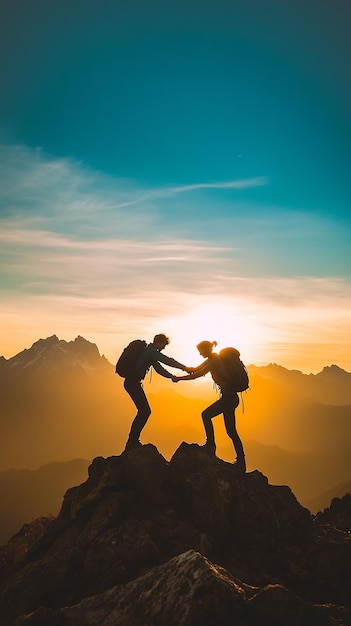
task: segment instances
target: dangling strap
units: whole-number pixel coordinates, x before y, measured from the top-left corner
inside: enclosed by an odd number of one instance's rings
[[[242,392],[238,392],[240,393],[241,401],[242,409],[242,413],[244,413],[244,401]]]
[[[153,368],[151,365],[150,370],[149,384],[151,384],[152,380],[152,372]]]

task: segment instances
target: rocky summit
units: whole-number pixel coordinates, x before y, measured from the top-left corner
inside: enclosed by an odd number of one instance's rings
[[[0,624],[7,626],[189,626],[212,625],[260,626],[264,623],[285,626],[350,626],[351,550],[349,503],[333,504],[337,514],[333,519],[333,509],[316,518],[300,505],[289,487],[272,485],[260,471],[242,474],[233,465],[210,455],[198,445],[182,443],[168,463],[151,443],[106,459],[99,457],[90,465],[88,481],[67,491],[59,515],[40,526],[40,531],[28,533],[31,538],[20,552],[15,549],[16,537],[1,552]]]

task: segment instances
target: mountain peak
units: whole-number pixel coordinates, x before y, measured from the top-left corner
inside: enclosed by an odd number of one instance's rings
[[[60,341],[58,337],[54,334],[53,335],[46,338],[45,339],[41,338],[40,339],[33,343],[32,348],[36,347],[36,348],[40,347],[44,347],[56,345]]]
[[[329,366],[325,366],[322,371],[322,373],[335,375],[339,375],[344,373],[348,373],[343,369],[338,366],[339,365],[333,364]]]
[[[54,371],[74,367],[79,367],[88,373],[107,365],[105,357],[101,356],[97,346],[79,335],[72,341],[68,342],[60,339],[54,334],[46,338],[42,338],[33,343],[32,347],[24,350],[8,360],[4,359],[0,363],[2,370],[7,369],[19,373],[22,371],[32,372],[40,370]]]

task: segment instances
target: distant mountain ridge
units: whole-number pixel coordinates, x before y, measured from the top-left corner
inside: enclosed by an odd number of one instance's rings
[[[81,482],[86,478],[89,461],[82,459],[74,459],[68,462],[51,462],[35,470],[21,469],[11,469],[0,472],[0,545],[9,539],[24,523],[29,522],[33,519],[51,514],[56,515],[60,508],[63,495],[69,487]]]
[[[123,388],[123,380],[114,374],[114,367],[99,351],[97,346],[80,336],[69,343],[53,335],[36,342],[10,359],[0,358],[0,389],[1,403],[0,436],[1,446],[0,471],[12,468],[36,468],[52,461],[68,461],[79,458],[90,460],[99,455],[110,456],[123,450],[135,409]],[[347,484],[351,477],[351,374],[335,365],[327,366],[317,374],[304,374],[297,370],[289,370],[276,364],[264,366],[249,366],[250,391],[245,394],[245,414],[238,407],[237,416],[240,432],[247,447],[247,462],[249,470],[260,469],[273,481],[290,485],[301,502],[325,502],[325,498],[319,499],[319,494],[330,493],[339,485]],[[190,384],[174,384],[154,375],[152,382],[144,380],[153,412],[142,437],[142,443],[153,442],[168,459],[182,440],[201,443],[204,437],[200,411],[216,398],[211,382],[206,378],[198,389],[194,384],[192,397],[181,394],[185,386],[189,390]],[[232,448],[227,437],[219,435],[217,451],[220,458],[232,460]],[[221,426],[219,417],[214,428]]]
[[[272,381],[283,392],[289,393],[289,389],[293,386],[297,389],[300,397],[325,404],[331,403],[340,405],[347,404],[351,404],[351,372],[348,372],[336,365],[325,366],[322,371],[316,374],[305,374],[298,370],[289,370],[277,364],[270,364],[266,366],[256,366],[252,365],[248,368],[252,379],[258,376],[266,382]]]
[[[345,483],[338,485],[331,489],[326,492],[319,495],[313,500],[304,504],[310,510],[315,513],[322,512],[329,507],[331,502],[336,498],[343,498],[345,494],[351,494],[351,479]]]
[[[28,349],[26,348],[7,360],[4,356],[0,356],[0,374],[4,372],[25,370],[38,367],[43,368],[48,367],[54,370],[66,367],[79,366],[85,369],[87,373],[92,373],[106,366],[111,364],[104,355],[100,355],[97,345],[79,335],[72,341],[61,340],[55,334],[44,339],[39,339]],[[351,403],[351,372],[346,371],[335,364],[324,367],[322,371],[315,374],[306,374],[296,369],[290,370],[274,362],[264,366],[249,365],[251,375],[259,374],[263,379],[273,379],[282,383],[288,381],[311,386],[315,384],[338,385],[342,389],[347,389]]]
[[[105,357],[100,355],[98,348],[95,344],[78,335],[74,341],[68,342],[64,340],[60,340],[55,334],[45,339],[40,339],[33,344],[30,349],[25,349],[16,355],[8,359],[1,357],[0,362],[0,373],[7,372],[34,371],[38,369],[49,368],[53,371],[65,368],[80,367],[88,373],[95,374],[110,365]]]
[[[0,356],[0,368],[25,368],[33,366],[37,363],[46,364],[54,366],[66,363],[71,365],[76,363],[87,364],[89,369],[92,369],[93,365],[97,366],[102,360],[108,362],[105,356],[100,354],[98,346],[80,335],[71,341],[61,340],[54,334],[46,338],[41,338],[34,342],[30,348],[26,348],[7,360],[4,356]],[[310,380],[316,379],[323,380],[334,380],[341,379],[350,381],[351,377],[351,372],[348,372],[335,364],[324,366],[323,370],[315,374],[305,374],[299,370],[294,369],[290,370],[276,363],[271,363],[264,366],[249,365],[251,371],[259,371],[264,376],[276,378],[282,380],[287,376],[293,376],[297,379],[302,379],[306,377]]]

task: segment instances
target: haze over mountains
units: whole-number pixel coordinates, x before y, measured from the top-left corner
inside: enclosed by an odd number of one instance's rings
[[[27,469],[11,469],[0,472],[0,545],[13,535],[23,524],[30,522],[39,516],[56,515],[59,511],[64,493],[74,484],[78,484],[86,480],[89,461],[82,459],[76,459],[66,462],[52,462],[44,465],[35,470]]]
[[[1,417],[0,422],[1,453],[0,466],[1,507],[6,509],[5,494],[5,473],[10,484],[14,476],[8,469],[35,469],[52,462],[70,462],[75,459],[83,459],[87,466],[94,457],[119,455],[123,449],[135,410],[123,387],[123,382],[114,372],[114,365],[100,354],[97,346],[79,336],[73,341],[65,342],[54,335],[38,341],[10,359],[0,358]],[[321,373],[308,375],[272,364],[264,367],[249,366],[250,389],[244,396],[244,411],[237,409],[237,424],[245,446],[248,471],[257,469],[267,476],[271,484],[288,484],[301,503],[315,512],[329,505],[333,495],[342,496],[349,488],[351,477],[351,374],[334,365],[325,367]],[[153,442],[168,460],[183,440],[200,444],[205,440],[200,416],[202,409],[217,398],[209,377],[201,381],[174,384],[154,374],[151,383],[148,377],[145,384],[153,411],[142,437],[143,443]],[[233,452],[219,416],[214,422],[218,444],[217,455],[227,461],[233,461]],[[72,485],[78,481],[72,471]],[[47,514],[49,510],[38,510],[37,514]],[[30,519],[36,514],[28,510]]]

